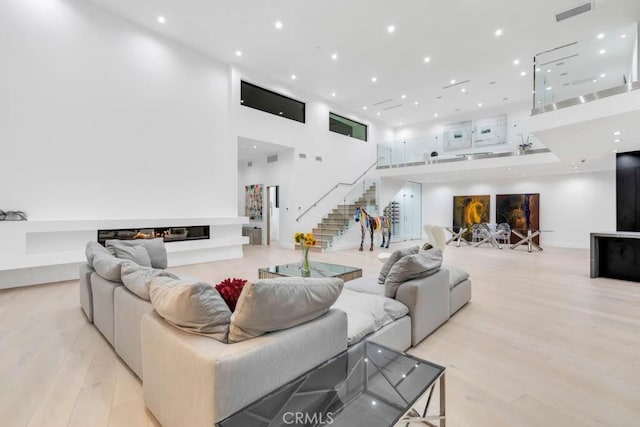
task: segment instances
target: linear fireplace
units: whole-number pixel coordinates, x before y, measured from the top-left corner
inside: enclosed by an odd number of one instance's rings
[[[97,230],[97,242],[104,245],[106,240],[114,239],[125,240],[161,238],[166,242],[170,242],[196,240],[210,239],[210,225],[204,225],[200,226],[159,227],[153,228],[137,228],[117,229]]]

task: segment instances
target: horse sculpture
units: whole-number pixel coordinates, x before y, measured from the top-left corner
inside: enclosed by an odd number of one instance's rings
[[[364,208],[356,207],[355,212],[355,221],[360,222],[361,228],[361,243],[359,251],[363,251],[363,244],[365,237],[365,228],[369,229],[371,241],[370,251],[373,251],[373,243],[374,231],[380,231],[382,235],[382,242],[380,247],[390,248],[389,247],[391,233],[390,220],[389,216],[383,216],[375,217],[368,214]]]

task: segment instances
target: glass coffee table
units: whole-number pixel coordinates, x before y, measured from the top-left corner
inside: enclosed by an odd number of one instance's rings
[[[259,278],[264,279],[282,277],[311,277],[315,278],[332,277],[341,278],[344,282],[362,277],[362,269],[354,267],[311,261],[310,264],[311,270],[309,274],[303,274],[299,263],[293,263],[271,266],[258,269]]]
[[[218,423],[217,427],[315,426],[352,427],[381,427],[414,425],[445,426],[445,368],[440,366],[371,342],[361,342],[281,387],[236,413]],[[437,383],[439,383],[439,406],[437,414],[426,415]],[[419,412],[418,407],[424,408]]]

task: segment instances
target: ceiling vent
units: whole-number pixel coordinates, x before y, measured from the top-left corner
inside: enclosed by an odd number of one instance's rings
[[[299,153],[299,158],[306,159],[307,157],[308,156],[304,153]]]
[[[317,156],[316,155],[315,160],[320,162],[322,161],[322,157],[321,156]]]
[[[267,162],[269,163],[276,162],[278,161],[278,157],[277,154],[275,155],[271,155],[267,157]]]
[[[557,22],[559,22],[590,11],[593,10],[593,6],[592,2],[588,2],[563,12],[558,13],[555,17]]]
[[[398,105],[394,105],[389,107],[386,107],[382,110],[389,110],[401,107],[403,105],[401,104],[396,104]]]
[[[252,167],[252,163],[250,160],[247,165],[248,167]]]
[[[390,102],[393,100],[391,99],[385,99],[387,100],[383,100],[375,103],[372,105],[376,106],[386,103]]]

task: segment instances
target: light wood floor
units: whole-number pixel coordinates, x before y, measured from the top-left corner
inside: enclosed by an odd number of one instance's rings
[[[449,246],[445,252],[445,261],[463,267],[471,273],[473,284],[473,301],[411,352],[447,367],[447,426],[640,426],[640,284],[588,277],[588,251],[546,248],[544,252],[528,253],[524,250],[503,250]],[[8,427],[37,426],[157,426],[157,421],[144,408],[140,383],[93,326],[86,321],[79,308],[77,281],[0,291],[0,425]],[[299,253],[273,247],[246,246],[244,259],[181,267],[173,269],[214,283],[227,277],[257,278],[257,267],[299,260]],[[376,273],[381,265],[375,257],[381,250],[377,248],[373,253],[353,250],[330,253],[312,253],[312,259],[359,266],[367,273]]]

